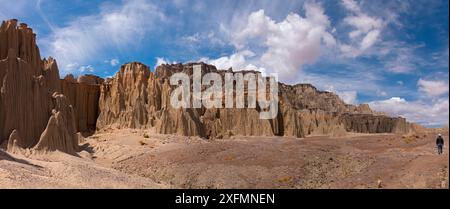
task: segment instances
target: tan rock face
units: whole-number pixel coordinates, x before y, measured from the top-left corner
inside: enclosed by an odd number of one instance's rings
[[[174,109],[170,104],[170,94],[175,86],[170,86],[168,80],[173,73],[184,72],[192,77],[193,63],[188,64],[164,65],[158,67],[153,75],[145,65],[138,63],[130,63],[123,66],[113,79],[108,80],[102,85],[99,104],[100,108],[100,115],[97,122],[97,128],[101,129],[109,127],[130,128],[144,128],[155,127],[156,133],[167,134],[176,134],[190,136],[197,136],[209,138],[220,138],[233,135],[246,135],[263,136],[282,135],[300,137],[304,136],[300,124],[300,119],[286,110],[275,120],[260,120],[258,109],[208,109],[202,108]],[[213,72],[219,72],[213,65],[202,64],[202,73]]]
[[[36,45],[36,37],[32,30],[24,24],[17,25],[17,20],[10,20],[2,23],[0,29],[0,139],[0,143],[11,138],[12,140],[9,144],[14,147],[33,148],[43,139],[42,134],[44,131],[49,129],[49,124],[56,119],[58,130],[47,131],[44,138],[53,138],[49,141],[57,141],[52,148],[64,151],[70,151],[74,149],[75,145],[69,150],[62,144],[72,144],[74,139],[72,136],[74,130],[68,127],[74,119],[72,114],[64,114],[71,111],[71,107],[65,97],[59,99],[55,103],[54,92],[61,92],[61,84],[59,78],[59,73],[56,61],[52,58],[41,60],[38,47]],[[46,144],[43,143],[39,148],[44,148]],[[67,129],[64,133],[63,129]]]
[[[209,109],[201,108],[175,109],[171,107],[169,99],[174,86],[169,86],[168,79],[175,73],[182,72],[188,74],[192,78],[194,63],[185,64],[163,65],[157,67],[154,75],[145,65],[138,63],[130,63],[121,67],[115,77],[105,82],[101,87],[100,106],[100,116],[97,122],[97,128],[102,129],[108,127],[131,128],[146,128],[155,127],[156,132],[163,134],[176,134],[190,136],[199,136],[209,138],[220,138],[235,135],[269,136],[273,135],[303,137],[310,134],[343,135],[347,132],[377,133],[382,132],[407,132],[409,125],[403,118],[395,118],[374,115],[372,111],[366,103],[358,106],[346,104],[336,95],[332,93],[319,91],[311,85],[307,84],[290,85],[280,84],[280,96],[279,113],[276,119],[270,120],[259,120],[259,110],[249,108],[239,109],[235,108],[229,109]],[[202,73],[217,72],[223,76],[226,71],[217,70],[214,66],[201,63],[202,67]]]
[[[75,121],[74,111],[72,107],[69,102],[64,95],[56,92],[52,96],[52,100],[54,108],[46,126],[45,130],[43,131],[37,144],[34,148],[36,150],[45,152],[59,150],[68,153],[73,154],[78,151],[78,138]]]
[[[98,116],[99,112],[98,107],[98,103],[100,95],[100,84],[103,83],[103,79],[99,78],[98,76],[92,75],[84,75],[80,76],[76,81],[72,75],[68,75],[63,79],[61,81],[61,88],[62,92],[70,102],[73,106],[76,124],[77,131],[82,132],[94,131],[96,127],[96,123]]]
[[[340,120],[344,125],[347,131],[366,133],[406,133],[410,131],[411,125],[403,118],[398,117],[398,118],[391,117],[379,115],[357,114],[345,114],[340,116]]]
[[[107,79],[100,89],[101,94],[99,102],[100,114],[97,123],[97,128],[103,128],[109,125],[113,125],[120,128],[124,127],[133,128],[142,128],[146,127],[148,114],[147,106],[149,101],[147,91],[150,72],[148,67],[140,63],[135,62],[122,66],[113,79]]]
[[[299,110],[322,110],[328,112],[346,113],[363,114],[372,114],[373,112],[367,104],[362,104],[357,106],[353,105],[347,104],[343,101],[335,94],[330,92],[324,91],[320,91],[310,84],[297,84],[292,86],[284,84],[280,84],[280,91],[282,99],[293,108]]]

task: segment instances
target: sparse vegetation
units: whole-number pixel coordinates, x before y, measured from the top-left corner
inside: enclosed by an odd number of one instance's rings
[[[282,183],[286,183],[291,181],[292,179],[292,177],[288,176],[284,177],[282,177],[278,179],[278,182]]]
[[[143,136],[145,138],[150,138],[150,136],[146,133],[144,133]]]
[[[410,134],[406,135],[403,135],[402,138],[405,143],[408,144],[416,142],[417,140],[421,138],[421,136],[416,134]]]
[[[147,142],[143,140],[140,140],[139,143],[141,146],[147,145]]]
[[[229,161],[233,160],[234,158],[234,156],[230,156],[232,155],[229,156],[225,156],[224,160]]]

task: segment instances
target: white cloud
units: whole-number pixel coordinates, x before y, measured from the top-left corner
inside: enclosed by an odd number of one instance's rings
[[[376,92],[377,96],[384,96],[382,97],[387,96],[387,92],[381,90],[377,90]]]
[[[165,58],[160,57],[156,57],[156,61],[155,68],[158,66],[165,64],[175,64],[178,62],[176,61],[171,61]]]
[[[368,32],[366,36],[363,39],[361,43],[361,50],[365,51],[366,50],[372,46],[377,40],[380,34],[380,31],[378,30],[373,30],[369,32]]]
[[[335,92],[345,103],[350,104],[356,104],[357,100],[357,92],[355,91],[337,91]]]
[[[364,13],[356,1],[352,0],[342,0],[341,3],[350,13],[347,17],[344,18],[343,22],[347,25],[353,28],[353,30],[349,32],[350,43],[342,43],[340,46],[341,51],[343,52],[344,56],[353,57],[359,56],[365,52],[369,49],[380,39],[380,35],[385,23],[381,18],[375,17],[370,16]]]
[[[419,88],[420,91],[425,93],[429,96],[435,97],[449,92],[449,85],[447,82],[443,81],[433,80],[429,80],[419,79],[418,83],[417,84]]]
[[[288,14],[284,20],[277,22],[265,14],[264,10],[257,11],[250,14],[247,19],[236,27],[227,31],[235,31],[232,35],[233,42],[238,52],[228,57],[222,57],[214,63],[226,66],[231,66],[235,69],[239,67],[249,66],[248,63],[259,69],[266,69],[268,73],[277,73],[281,81],[289,83],[296,82],[301,71],[301,67],[306,64],[311,64],[315,62],[320,54],[322,44],[329,46],[334,46],[336,42],[333,36],[328,31],[330,29],[330,22],[323,9],[320,5],[312,3],[304,3],[305,16],[303,17],[295,13]],[[244,52],[256,48],[258,52],[248,60]]]
[[[91,65],[81,65],[78,63],[71,63],[67,64],[65,69],[66,73],[90,73],[95,71],[94,67]]]
[[[118,59],[111,59],[109,62],[111,66],[115,66],[119,64],[120,63]]]
[[[50,46],[48,54],[54,55],[58,61],[63,73],[67,71],[66,69],[70,68],[71,63],[82,63],[91,62],[106,51],[112,47],[120,51],[138,46],[139,42],[144,36],[153,26],[153,21],[157,19],[162,20],[166,17],[153,5],[143,0],[131,0],[125,1],[119,6],[114,6],[106,4],[102,6],[98,14],[81,17],[77,17],[77,19],[70,22],[65,27],[55,28],[48,41]]]
[[[66,71],[68,73],[72,72],[79,69],[80,65],[77,63],[70,63],[66,64],[65,72]]]
[[[246,24],[237,29],[238,32],[232,35],[234,43],[237,49],[241,49],[245,47],[250,39],[254,38],[268,34],[270,31],[269,27],[275,27],[275,22],[269,17],[265,15],[264,10],[260,10],[252,13],[248,16]]]
[[[31,9],[30,5],[33,5],[35,1],[29,0],[14,0],[16,1],[12,2],[9,0],[0,0],[0,6],[1,4],[0,11],[0,21],[1,21],[14,18],[17,19],[23,19],[28,16],[31,12],[30,7]]]
[[[208,32],[199,33],[197,32],[191,35],[189,35],[181,37],[181,39],[184,43],[189,44],[193,46],[197,46],[201,45],[202,46],[207,44],[209,46],[222,47],[226,45],[226,44],[222,39],[218,37],[216,33],[212,31]]]
[[[350,104],[356,104],[357,102],[357,91],[341,91],[335,90],[334,86],[327,86],[327,87],[326,91],[334,93],[340,97],[345,103]]]
[[[418,66],[424,66],[425,62],[422,56],[417,55],[416,50],[424,46],[422,45],[407,45],[406,43],[399,41],[382,41],[379,47],[376,47],[374,54],[377,55],[383,65],[385,70],[392,73],[401,74],[407,74],[413,72],[417,70]]]
[[[405,117],[409,121],[419,123],[423,125],[430,126],[442,126],[448,124],[449,114],[449,102],[448,98],[443,98],[435,100],[431,103],[427,103],[419,101],[408,101],[402,98],[398,97],[393,97],[387,100],[377,101],[370,102],[369,105],[373,110],[386,113],[392,116],[398,116]]]
[[[248,59],[255,56],[256,55],[252,52],[248,50],[246,50],[239,52],[235,53],[230,56],[226,56],[211,60],[205,60],[206,62],[216,66],[219,69],[224,69],[226,70],[230,68],[230,67],[234,70],[244,70],[248,64]]]
[[[353,0],[342,0],[342,2],[341,2],[345,8],[356,13],[359,13],[360,12],[360,8],[357,2]]]
[[[82,67],[78,68],[78,72],[79,70],[82,74],[83,73],[89,72],[89,73],[94,71],[94,68],[90,65],[86,65],[88,66],[80,66]]]
[[[158,58],[157,56],[156,61],[155,67],[165,64],[168,64],[169,62],[169,61],[163,58],[159,57]]]
[[[414,70],[415,68],[415,66],[410,63],[404,62],[401,60],[406,61],[406,60],[402,58],[406,57],[402,55],[399,55],[395,60],[386,62],[386,66],[385,64],[386,70],[387,70],[394,73],[408,73]]]

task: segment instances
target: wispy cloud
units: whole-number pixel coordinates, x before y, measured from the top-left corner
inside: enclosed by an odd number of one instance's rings
[[[120,63],[118,59],[111,59],[109,62],[109,63],[111,66],[115,66],[119,64]]]
[[[420,80],[419,78],[418,84],[419,90],[423,92],[432,97],[436,97],[449,92],[449,86],[448,82],[439,80],[425,80],[421,78]]]
[[[79,17],[77,19],[70,22],[65,27],[55,27],[52,33],[47,41],[49,45],[49,54],[54,55],[57,59],[63,74],[66,73],[78,73],[72,72],[70,67],[78,63],[86,63],[101,58],[104,51],[114,49],[119,53],[122,51],[131,49],[140,45],[140,40],[147,35],[154,25],[154,21],[164,21],[165,15],[159,11],[157,7],[144,0],[131,0],[129,1],[123,1],[120,6],[104,5],[99,14]]]
[[[349,43],[341,43],[340,48],[344,55],[351,57],[355,57],[359,56],[374,45],[380,38],[381,33],[386,23],[383,19],[377,17],[371,16],[363,12],[358,3],[354,0],[342,0],[341,3],[349,12],[348,16],[343,19],[344,23],[352,28],[350,32],[348,33]]]
[[[32,12],[29,10],[30,3],[31,5],[36,1],[32,0],[16,0],[13,2],[9,0],[0,0],[0,6],[1,4],[0,11],[0,20],[3,20],[15,18],[24,18],[26,14]]]
[[[369,106],[377,111],[386,113],[393,116],[401,116],[406,118],[410,121],[422,124],[428,126],[440,126],[446,124],[448,125],[449,111],[449,102],[448,97],[439,99],[431,103],[427,103],[422,101],[407,101],[406,99],[398,97],[392,97],[392,98],[385,100],[369,102]]]

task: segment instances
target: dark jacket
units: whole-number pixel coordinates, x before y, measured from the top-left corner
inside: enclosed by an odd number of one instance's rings
[[[442,136],[438,136],[436,140],[436,145],[443,145],[444,144],[444,140]]]

